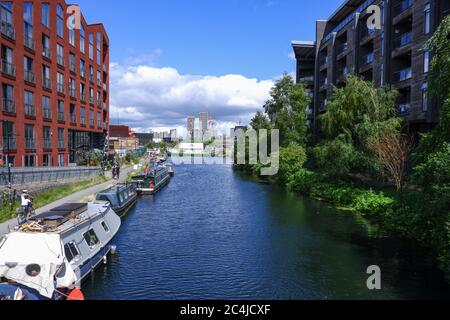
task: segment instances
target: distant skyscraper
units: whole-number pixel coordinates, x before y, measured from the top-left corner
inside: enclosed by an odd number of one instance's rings
[[[200,115],[200,128],[203,133],[205,133],[208,129],[208,124],[209,116],[208,112],[201,112]]]
[[[191,116],[190,115],[187,119],[187,128],[188,134],[192,134],[194,132],[195,126],[195,117]]]
[[[178,136],[177,138],[177,129],[171,129],[170,132],[170,137],[172,141],[173,141],[177,140]]]

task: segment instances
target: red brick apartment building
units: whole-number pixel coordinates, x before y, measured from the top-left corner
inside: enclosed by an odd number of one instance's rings
[[[15,0],[13,1],[0,1],[0,39],[1,53],[0,76],[1,120],[0,158],[3,166],[9,163],[17,167],[66,166],[76,162],[78,150],[97,148],[102,150],[107,146],[109,113],[109,40],[103,24],[88,24],[81,15],[81,28],[68,29],[66,22],[72,13],[67,13],[68,5],[62,0],[34,1]]]

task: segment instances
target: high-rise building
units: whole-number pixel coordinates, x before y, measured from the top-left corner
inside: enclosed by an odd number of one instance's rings
[[[67,13],[68,5],[63,0],[53,1],[33,1],[15,0],[13,1],[1,1],[1,27],[0,31],[1,61],[0,75],[2,104],[1,117],[1,158],[4,164],[8,162],[15,166],[35,167],[40,166],[64,166],[77,161],[77,151],[84,149],[107,149],[109,114],[109,40],[103,24],[87,24],[82,16],[80,30],[69,29],[66,22],[69,17]]]
[[[208,129],[208,124],[209,116],[208,112],[201,112],[200,115],[199,120],[200,118],[200,128],[199,128],[204,134]]]
[[[188,134],[190,134],[192,135],[193,131],[194,133],[195,125],[195,117],[193,116],[189,116],[187,119],[187,128]]]
[[[327,112],[326,103],[333,93],[333,86],[342,87],[348,74],[356,74],[378,86],[387,85],[399,92],[397,103],[398,113],[408,121],[412,131],[427,130],[437,122],[441,102],[430,99],[427,94],[427,75],[430,65],[430,53],[423,49],[425,43],[431,36],[445,15],[450,14],[450,1],[446,0],[347,0],[326,20],[316,21],[316,38],[314,42],[302,41],[293,41],[292,45],[297,59],[297,83],[304,83],[313,97],[313,103],[308,111],[308,118],[316,133],[320,133],[320,115]],[[381,9],[381,30],[369,28],[367,21],[370,16],[367,9],[372,5],[378,5]]]

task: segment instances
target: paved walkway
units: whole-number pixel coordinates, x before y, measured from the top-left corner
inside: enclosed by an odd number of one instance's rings
[[[48,211],[53,208],[62,205],[66,203],[75,203],[79,202],[88,197],[98,193],[113,186],[118,183],[125,182],[130,172],[134,170],[132,165],[131,167],[125,168],[121,170],[120,179],[118,180],[110,180],[98,185],[93,186],[84,190],[78,192],[56,201],[46,206],[36,210],[36,213],[39,214]],[[17,219],[12,219],[0,224],[0,236],[4,235],[17,226]]]

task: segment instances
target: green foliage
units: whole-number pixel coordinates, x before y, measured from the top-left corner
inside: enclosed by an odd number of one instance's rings
[[[289,180],[290,176],[299,171],[303,168],[303,166],[307,159],[305,148],[300,145],[292,143],[287,147],[280,148],[279,155],[280,166],[277,178],[279,182],[285,185]]]
[[[284,74],[282,78],[276,82],[270,93],[271,98],[264,104],[264,109],[270,121],[272,127],[280,130],[280,145],[286,147],[291,143],[295,143],[303,145],[306,143],[308,130],[306,124],[307,117],[305,112],[311,101],[311,97],[306,93],[305,88],[302,84],[295,84],[293,79],[290,75]]]
[[[258,111],[252,119],[250,125],[253,129],[257,131],[261,129],[271,130],[271,125],[269,120],[265,114],[260,111]]]
[[[101,151],[96,149],[91,149],[93,150],[87,150],[79,151],[77,154],[77,165],[82,166],[99,166],[103,160],[103,156]]]
[[[353,146],[345,141],[345,137],[342,135],[330,141],[325,141],[313,149],[313,153],[319,170],[329,177],[338,178],[342,178],[349,174],[356,158],[356,152]]]
[[[352,207],[354,207],[357,211],[370,216],[387,218],[385,217],[392,214],[394,210],[395,200],[391,198],[386,196],[382,193],[377,193],[371,190],[362,192],[358,193],[353,200]]]

